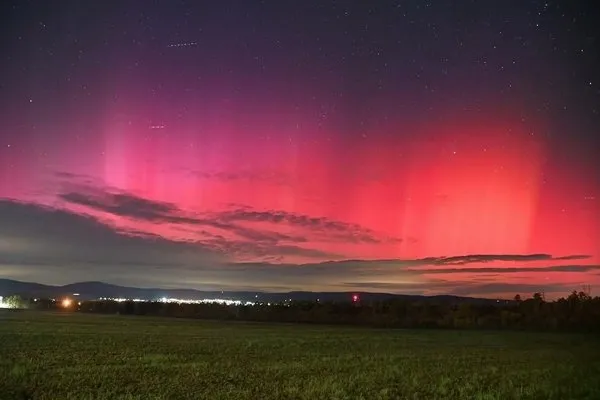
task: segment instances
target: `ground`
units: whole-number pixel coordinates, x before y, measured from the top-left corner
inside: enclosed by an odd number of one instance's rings
[[[0,315],[0,399],[169,399],[312,399],[600,399],[600,339],[590,335],[426,330],[380,330],[360,328],[186,320],[164,318],[2,311]]]

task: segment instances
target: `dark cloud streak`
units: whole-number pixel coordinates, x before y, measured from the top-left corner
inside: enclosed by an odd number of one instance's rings
[[[437,269],[428,269],[410,270],[425,274],[443,274],[466,273],[474,274],[485,273],[503,274],[507,273],[552,272],[581,272],[600,271],[600,265],[557,265],[555,266],[533,267],[500,267],[478,268],[459,268]]]
[[[389,238],[381,238],[373,231],[356,224],[351,224],[320,217],[312,217],[280,211],[257,211],[246,208],[238,208],[233,210],[214,213],[192,214],[186,213],[174,204],[146,199],[132,194],[83,185],[69,185],[69,191],[58,194],[59,199],[73,205],[83,206],[103,213],[155,223],[184,224],[211,227],[229,232],[246,239],[274,244],[285,242],[304,243],[308,240],[303,236],[285,234],[272,230],[259,230],[240,225],[240,223],[265,222],[276,225],[282,223],[321,232],[324,240],[333,241],[347,241],[376,244],[383,242],[399,242],[399,239]]]

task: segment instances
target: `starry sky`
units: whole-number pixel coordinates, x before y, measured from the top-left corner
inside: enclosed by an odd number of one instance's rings
[[[125,285],[211,289],[355,291],[512,297],[542,291],[548,296],[562,296],[587,284],[600,290],[600,73],[596,15],[591,2],[518,0],[275,1],[27,1],[5,0],[0,6],[0,277],[53,284],[92,280]]]

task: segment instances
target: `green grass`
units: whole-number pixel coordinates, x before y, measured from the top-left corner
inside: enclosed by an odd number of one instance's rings
[[[600,339],[584,335],[505,332],[414,331],[244,323],[228,323],[156,318],[25,312],[2,312],[0,316],[0,399],[169,399],[265,399],[585,399],[600,399]]]

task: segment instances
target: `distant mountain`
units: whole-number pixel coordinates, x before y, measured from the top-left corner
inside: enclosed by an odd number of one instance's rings
[[[283,293],[255,292],[243,291],[202,291],[191,289],[171,289],[126,287],[99,282],[82,282],[59,286],[45,285],[37,283],[19,281],[7,279],[0,279],[0,296],[19,295],[26,297],[48,297],[52,298],[77,295],[81,299],[88,300],[97,299],[103,297],[153,300],[165,297],[169,298],[190,299],[194,300],[219,298],[224,299],[247,301],[279,302],[287,300],[296,301],[329,301],[348,302],[356,292],[308,292],[298,291]],[[437,301],[447,303],[459,303],[463,302],[476,303],[496,303],[496,300],[454,296],[449,295],[435,296],[403,295],[384,293],[359,292],[360,301],[403,299]]]
[[[51,290],[55,287],[36,283],[26,282],[17,281],[8,279],[0,279],[0,296],[7,296],[12,294],[27,293],[44,293]]]

